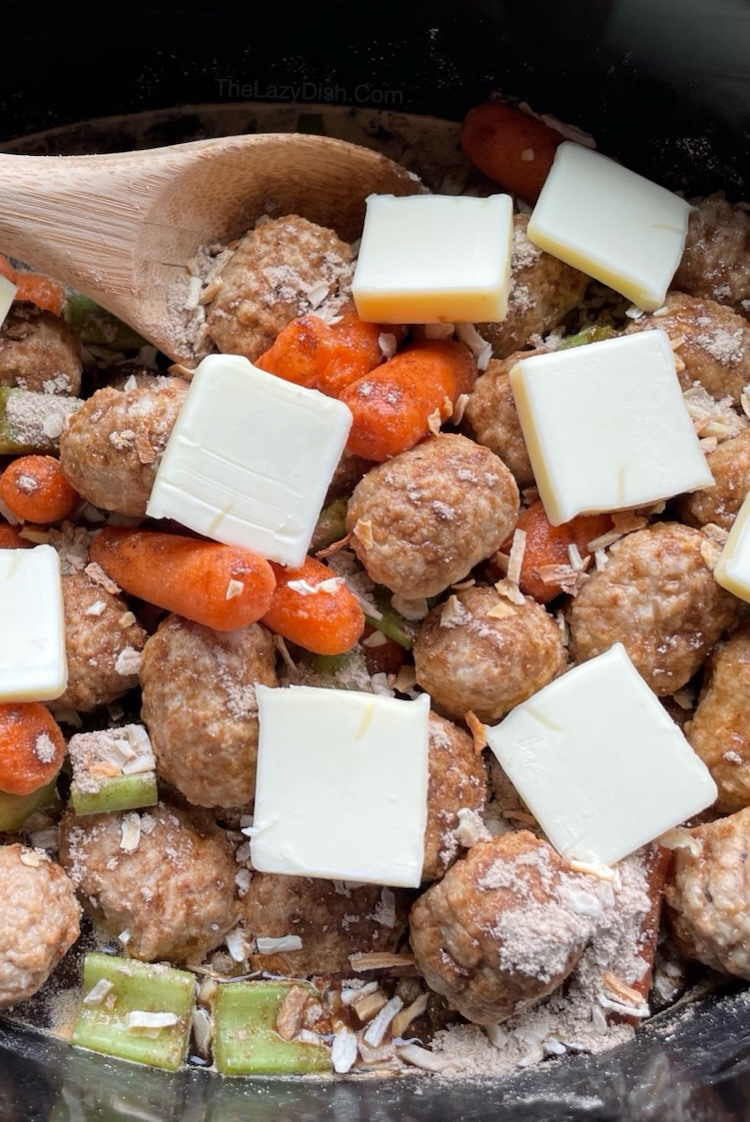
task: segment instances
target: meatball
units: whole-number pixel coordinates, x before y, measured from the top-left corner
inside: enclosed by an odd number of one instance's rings
[[[271,635],[260,623],[229,632],[217,632],[176,615],[169,615],[145,644],[140,672],[143,703],[142,716],[151,737],[159,774],[179,790],[191,804],[207,807],[241,807],[251,802],[254,793],[258,740],[258,713],[254,685],[276,686],[275,651]]]
[[[719,444],[717,448],[705,457],[715,482],[713,486],[681,496],[678,507],[681,517],[690,524],[698,527],[713,523],[727,530],[731,527],[746,495],[750,490],[750,429],[746,429],[737,435]]]
[[[479,814],[484,808],[487,798],[488,778],[484,759],[476,752],[473,739],[467,732],[432,712],[429,718],[429,769],[428,806],[423,873],[423,880],[438,879],[457,857],[460,842],[455,833],[461,822],[459,811],[466,810]]]
[[[507,314],[502,322],[478,324],[478,330],[492,345],[495,356],[503,359],[523,347],[534,334],[544,335],[553,329],[581,301],[590,279],[583,273],[537,247],[527,238],[528,215],[517,214],[514,218],[514,229],[510,287]]]
[[[26,390],[51,394],[76,395],[80,392],[82,367],[81,348],[79,340],[62,318],[28,303],[20,302],[14,304],[0,330],[0,385],[18,387]]]
[[[593,572],[569,607],[570,651],[578,664],[606,651],[614,642],[622,642],[636,668],[654,692],[661,696],[673,693],[687,683],[721,635],[736,619],[740,603],[714,581],[711,569],[718,548],[698,530],[665,521],[627,535],[610,548],[606,565],[601,570]]]
[[[395,952],[406,931],[411,895],[403,890],[368,884],[362,885],[338,881],[255,872],[241,904],[245,928],[257,938],[278,938],[289,935],[299,936],[303,947],[274,956],[273,969],[300,976],[321,973],[347,973],[351,971],[349,955],[368,952]]]
[[[498,455],[510,470],[520,489],[533,485],[534,477],[509,378],[509,372],[518,360],[540,352],[516,352],[504,361],[491,360],[486,371],[478,380],[466,406],[461,425],[466,434]]]
[[[351,536],[351,545],[372,580],[409,599],[434,596],[466,575],[477,563],[495,553],[515,525],[520,505],[518,488],[508,468],[494,453],[461,435],[439,434],[371,470],[357,485],[348,504],[346,527]]]
[[[238,911],[235,889],[236,864],[231,844],[205,813],[161,804],[144,810],[92,815],[79,818],[69,812],[62,818],[60,861],[83,897],[86,909],[110,933],[121,938],[130,956],[145,961],[197,962],[218,944],[237,921]]]
[[[460,720],[471,710],[482,722],[494,722],[565,671],[567,658],[560,628],[543,607],[531,599],[515,604],[500,596],[493,587],[475,586],[460,591],[432,609],[422,623],[413,650],[417,682],[449,717]]]
[[[707,671],[694,715],[685,730],[689,742],[708,767],[719,789],[716,809],[722,812],[732,812],[750,805],[750,727],[746,718],[750,701],[750,624],[745,623],[713,651],[707,665]]]
[[[343,302],[350,297],[353,269],[351,248],[332,231],[295,215],[262,221],[243,237],[222,272],[219,292],[207,309],[208,332],[221,352],[245,356],[252,361],[269,348],[283,328],[294,318],[311,312],[322,303],[318,296]]]
[[[13,844],[0,847],[0,877],[3,887],[3,920],[0,926],[0,1008],[6,1008],[28,998],[40,988],[78,937],[80,929],[80,908],[76,899],[74,885],[60,866],[51,861],[44,851]]]
[[[571,972],[613,901],[611,885],[591,876],[570,872],[552,847],[526,831],[506,834],[476,845],[414,903],[410,918],[410,938],[417,965],[431,989],[444,996],[466,1019],[482,1024],[496,1024],[553,992]]]
[[[750,324],[728,308],[708,299],[691,297],[680,292],[670,292],[663,307],[653,314],[643,314],[629,325],[624,334],[630,334],[652,329],[662,329],[674,340],[680,340],[675,352],[678,360],[678,377],[684,391],[698,381],[714,398],[731,397],[733,404],[739,404],[744,387],[750,380]]]
[[[750,807],[689,830],[690,847],[676,849],[673,873],[666,887],[666,896],[673,934],[681,953],[712,968],[750,980],[750,882],[747,857],[750,846]]]
[[[163,453],[186,393],[187,383],[181,379],[159,378],[149,385],[142,385],[123,391],[105,387],[95,392],[67,424],[60,438],[60,461],[65,475],[80,494],[93,504],[106,510],[136,517],[144,515],[160,458]]]
[[[708,298],[732,308],[739,314],[750,319],[750,216],[744,208],[729,203],[721,192],[701,200],[691,214],[684,253],[673,280],[674,287],[692,296]]]
[[[61,581],[63,598],[68,679],[65,693],[47,704],[54,710],[70,708],[86,712],[115,700],[137,686],[141,652],[147,636],[121,597],[108,591],[84,572],[72,572],[63,575]]]

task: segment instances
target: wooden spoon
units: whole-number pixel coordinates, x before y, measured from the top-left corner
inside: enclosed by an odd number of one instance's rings
[[[185,332],[187,313],[174,303],[175,286],[184,281],[186,265],[200,246],[241,237],[259,215],[295,213],[333,229],[345,240],[354,240],[361,232],[366,196],[371,193],[415,194],[424,188],[403,168],[374,151],[333,138],[299,134],[258,134],[193,142],[167,147],[126,153],[63,157],[0,155],[0,250],[92,298],[131,326],[172,359],[189,364],[195,359]]]

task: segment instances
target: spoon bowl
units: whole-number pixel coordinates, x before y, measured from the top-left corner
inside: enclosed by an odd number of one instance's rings
[[[413,194],[425,190],[413,174],[373,150],[328,137],[302,134],[257,134],[198,141],[155,149],[113,154],[63,157],[0,155],[0,250],[86,295],[117,316],[175,361],[190,365],[196,358],[186,333],[187,313],[178,296],[187,265],[200,246],[240,238],[261,214],[275,216],[294,213],[332,229],[348,242],[361,234],[366,197],[371,193]]]

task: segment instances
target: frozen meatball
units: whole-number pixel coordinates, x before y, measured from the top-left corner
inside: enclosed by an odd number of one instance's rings
[[[494,453],[461,435],[439,434],[371,470],[355,488],[348,506],[346,526],[351,535],[351,545],[373,581],[383,584],[407,600],[433,596],[467,575],[475,565],[497,551],[514,526],[519,510],[519,491],[510,471]]]
[[[65,693],[47,704],[54,710],[70,708],[86,712],[115,700],[137,686],[141,652],[147,636],[121,597],[108,591],[84,572],[71,572],[61,577],[64,611],[68,681]]]
[[[106,510],[137,517],[144,515],[160,458],[164,451],[187,390],[187,383],[181,379],[159,378],[155,382],[123,391],[105,387],[95,392],[67,424],[60,438],[60,461],[65,475],[80,494],[93,504]]]
[[[294,214],[260,223],[243,237],[222,272],[219,292],[207,309],[208,332],[219,350],[225,353],[243,355],[252,361],[269,348],[283,328],[296,317],[310,313],[325,300],[339,299],[342,304],[350,297],[353,268],[351,248],[331,230],[317,225]]]
[[[178,789],[191,804],[207,807],[241,807],[251,802],[254,793],[258,738],[258,714],[255,690],[256,683],[276,687],[275,650],[270,633],[260,623],[229,632],[217,632],[176,615],[169,615],[145,644],[140,674],[143,700],[142,716],[151,737],[159,774]]]
[[[581,301],[590,279],[583,273],[537,247],[527,238],[528,215],[517,214],[514,218],[514,231],[508,311],[502,322],[477,324],[480,334],[491,342],[496,357],[504,358],[525,346],[533,334],[545,335],[560,323],[563,318]]]
[[[746,210],[727,201],[722,193],[716,193],[700,201],[690,215],[688,231],[684,253],[673,280],[674,287],[693,296],[707,298],[731,307],[739,314],[750,319],[750,216]]]
[[[351,972],[350,955],[373,952],[395,952],[406,930],[411,895],[403,890],[374,885],[255,872],[241,904],[245,929],[256,938],[281,938],[288,935],[299,936],[302,945],[300,950],[276,953],[271,949],[274,961],[273,969],[296,975]],[[262,965],[262,958],[256,958],[253,964]]]
[[[476,819],[486,804],[488,783],[487,770],[482,756],[476,752],[473,739],[467,732],[432,712],[429,718],[429,764],[428,815],[425,839],[423,880],[433,880],[439,878],[457,857],[462,842],[462,812],[467,812],[474,826],[480,825]],[[463,828],[471,829],[471,822]]]
[[[0,385],[18,387],[26,390],[51,394],[78,395],[81,384],[82,363],[80,342],[62,318],[28,303],[20,302],[14,304],[0,330]]]
[[[500,457],[512,473],[520,489],[532,486],[534,479],[528,452],[521,427],[509,377],[510,370],[519,359],[539,352],[516,352],[503,361],[491,360],[486,371],[478,380],[466,406],[462,421],[462,428],[468,435]]]
[[[531,599],[515,604],[500,596],[493,587],[475,586],[460,591],[432,609],[421,626],[413,650],[417,682],[449,717],[462,720],[470,710],[483,722],[494,722],[564,671],[567,659],[560,628],[543,607]]]
[[[690,743],[708,767],[719,789],[716,810],[727,813],[750,806],[750,727],[747,716],[750,705],[750,626],[746,622],[714,650],[707,664],[707,671],[694,715],[685,730]]]
[[[52,861],[44,851],[14,844],[0,847],[0,877],[3,894],[2,920],[0,924],[0,1008],[6,1008],[28,998],[40,988],[78,937],[80,929],[80,908],[76,899],[74,886],[61,867]]]
[[[625,334],[655,329],[663,330],[674,342],[680,384],[685,391],[698,381],[717,400],[729,395],[733,403],[739,404],[744,387],[750,380],[750,324],[731,310],[709,299],[692,297],[680,292],[670,292],[663,307],[653,314],[643,314],[629,325]]]
[[[232,848],[222,831],[204,813],[161,804],[143,810],[90,815],[79,818],[69,812],[62,820],[60,860],[84,900],[87,910],[111,934],[120,937],[129,956],[145,961],[197,962],[218,944],[237,921],[238,906],[235,894],[236,864]]]
[[[605,567],[593,572],[569,607],[570,651],[578,664],[602,653],[617,641],[623,644],[637,669],[654,692],[661,696],[673,693],[688,682],[722,634],[736,619],[740,603],[716,583],[711,572],[719,549],[698,530],[667,521],[627,535],[611,546]]]
[[[666,899],[669,907],[672,930],[681,953],[714,969],[750,980],[750,882],[747,858],[750,847],[750,808],[745,808],[728,817],[718,819],[689,830],[689,846],[675,850],[674,870],[666,889]]]
[[[597,878],[570,872],[551,846],[523,830],[477,844],[415,902],[410,915],[410,941],[419,969],[430,988],[443,995],[467,1020],[490,1025],[506,1019],[554,991],[571,972],[613,901],[611,885]]]
[[[701,527],[711,522],[729,531],[745,497],[750,490],[750,429],[746,429],[738,435],[722,442],[714,451],[707,454],[706,459],[714,479],[714,485],[682,496],[677,505],[682,518],[691,525]]]

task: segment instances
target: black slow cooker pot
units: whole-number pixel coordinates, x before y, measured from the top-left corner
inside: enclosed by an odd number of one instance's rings
[[[738,0],[480,0],[353,5],[343,0],[240,7],[215,0],[210,4],[133,5],[92,10],[64,5],[47,12],[17,4],[0,13],[3,55],[0,83],[0,149],[38,153],[111,151],[181,142],[219,133],[254,131],[269,102],[290,107],[289,120],[314,119],[321,104],[392,115],[427,114],[459,121],[467,109],[496,91],[523,100],[595,135],[600,150],[673,189],[700,194],[723,188],[735,200],[750,198],[750,1]],[[195,1069],[175,1075],[104,1059],[0,1021],[0,1122],[49,1122],[133,1119],[214,1122],[334,1119],[338,1122],[535,1122],[592,1119],[712,1120],[750,1119],[750,998],[736,984],[690,1006],[687,1015],[659,1018],[631,1044],[597,1057],[566,1057],[500,1083],[446,1083],[415,1075],[393,1081],[345,1079],[323,1083],[223,1079]]]

